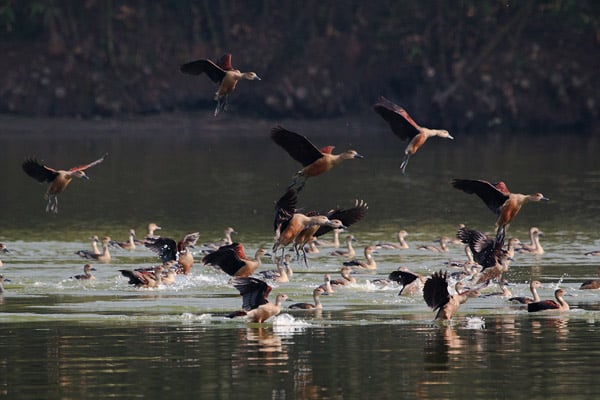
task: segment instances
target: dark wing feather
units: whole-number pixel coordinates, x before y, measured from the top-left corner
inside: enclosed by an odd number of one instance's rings
[[[411,283],[417,279],[418,279],[418,275],[408,271],[404,271],[399,270],[395,271],[394,271],[389,274],[388,279],[389,279],[398,283],[404,286],[405,286]]]
[[[497,258],[502,250],[503,242],[498,242],[493,238],[489,237],[482,232],[466,228],[467,227],[461,227],[457,233],[457,238],[461,240],[464,243],[468,245],[472,252],[474,260],[484,268],[495,266],[497,262]]]
[[[218,267],[230,276],[234,276],[237,271],[246,265],[245,261],[240,258],[237,252],[232,248],[229,247],[225,248],[220,248],[213,252],[206,255],[202,260],[204,264],[212,265]]]
[[[500,208],[508,198],[508,194],[504,193],[489,182],[482,180],[454,179],[452,181],[452,186],[469,194],[475,194],[480,197],[489,209],[497,215],[500,213]],[[502,188],[506,188],[505,184]]]
[[[212,61],[204,59],[194,61],[181,65],[180,70],[183,73],[193,75],[199,75],[205,73],[213,82],[218,83],[222,81],[226,74],[224,70]]]
[[[56,170],[45,166],[38,161],[34,159],[28,159],[23,162],[22,167],[26,174],[40,182],[52,182],[56,178],[57,174]]]
[[[423,289],[423,296],[428,306],[434,310],[436,310],[442,307],[450,301],[450,295],[448,291],[447,272],[438,271],[440,272],[434,272],[430,278],[425,283]]]
[[[69,170],[70,172],[79,171],[85,170],[89,168],[99,164],[104,161],[105,158],[107,157],[108,153],[105,153],[102,157],[90,163],[70,168]]]
[[[344,226],[348,227],[354,224],[362,219],[366,214],[368,210],[368,206],[366,202],[362,200],[356,200],[354,206],[346,209],[339,208],[331,211],[326,214],[329,219],[332,220],[336,219],[341,221]],[[321,226],[317,231],[314,236],[318,237],[333,230],[333,228],[328,226]]]
[[[148,282],[144,275],[144,274],[139,271],[123,270],[119,270],[123,276],[127,277],[129,279],[128,283],[132,285],[144,285],[148,284]]]
[[[287,224],[297,210],[296,208],[298,199],[296,189],[290,188],[285,192],[277,202],[275,206],[274,229],[275,231],[279,230],[280,231],[284,230]]]
[[[374,109],[389,125],[394,134],[395,134],[403,140],[411,139],[420,132],[420,127],[408,114],[403,108],[395,104],[384,97],[382,95],[378,102],[374,105]]]
[[[534,312],[552,309],[556,309],[560,308],[559,304],[552,300],[541,300],[543,301],[529,303],[528,306],[528,312]]]
[[[272,288],[263,280],[251,277],[245,277],[241,278],[232,278],[233,285],[240,293],[243,298],[243,303],[242,308],[247,311],[257,308],[261,305],[269,303],[267,298]]]
[[[177,260],[177,244],[174,239],[160,237],[162,238],[151,239],[147,239],[145,243],[146,247],[157,253],[162,262],[165,263],[170,261]]]
[[[289,131],[280,126],[276,126],[271,131],[271,138],[275,143],[281,147],[295,160],[306,166],[311,164],[323,156],[320,150],[316,147],[304,136],[294,132]]]

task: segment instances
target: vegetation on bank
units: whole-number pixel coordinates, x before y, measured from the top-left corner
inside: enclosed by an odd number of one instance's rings
[[[316,0],[199,1],[187,0],[140,1],[96,0],[2,0],[0,4],[0,112],[44,116],[111,116],[213,107],[214,84],[205,77],[192,77],[179,73],[179,64],[198,58],[217,58],[228,51],[233,54],[233,65],[243,71],[255,71],[263,78],[261,82],[242,82],[231,100],[230,112],[265,117],[316,118],[366,112],[381,94],[405,106],[417,120],[462,131],[486,129],[542,129],[568,127],[591,128],[598,119],[599,86],[600,2],[593,0],[540,0],[536,1],[482,0],[443,1],[435,0],[328,1]]]

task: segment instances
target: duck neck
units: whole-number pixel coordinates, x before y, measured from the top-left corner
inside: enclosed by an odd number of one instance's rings
[[[535,286],[532,285],[530,288],[533,297],[533,301],[535,302],[539,302],[540,301],[540,297]]]

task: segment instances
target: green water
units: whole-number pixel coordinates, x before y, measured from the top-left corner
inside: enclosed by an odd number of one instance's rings
[[[594,380],[597,375],[599,292],[577,290],[582,280],[596,277],[599,258],[582,255],[599,247],[600,169],[598,139],[571,133],[465,136],[453,131],[454,141],[432,139],[409,163],[405,177],[399,171],[403,146],[375,116],[335,121],[252,121],[184,115],[114,121],[28,120],[4,118],[0,135],[0,167],[3,172],[0,237],[12,253],[0,255],[4,264],[0,272],[9,279],[0,306],[0,398],[236,398],[277,399],[300,398],[459,398],[594,398]],[[95,281],[84,283],[67,278],[81,272],[84,261],[74,253],[90,247],[88,237],[94,234],[124,241],[131,227],[142,237],[149,221],[164,227],[158,234],[178,239],[190,232],[200,231],[199,244],[220,239],[227,225],[239,232],[234,236],[252,255],[259,246],[272,246],[273,205],[300,166],[268,139],[269,129],[278,123],[308,136],[319,146],[336,144],[336,151],[356,148],[366,159],[347,162],[323,176],[309,180],[299,199],[302,207],[319,210],[350,206],[359,198],[370,204],[366,218],[350,228],[359,258],[366,245],[393,240],[398,229],[408,230],[409,250],[380,250],[375,254],[378,270],[356,274],[357,284],[322,298],[323,312],[286,311],[263,327],[223,317],[240,306],[242,301],[224,273],[201,265],[203,245],[195,248],[196,263],[190,276],[179,276],[174,286],[136,290],[117,271],[158,263],[155,254],[139,246],[133,253],[113,248],[110,264],[96,264]],[[543,192],[551,202],[525,205],[508,232],[526,241],[529,226],[536,225],[543,231],[544,256],[517,255],[507,275],[514,295],[527,294],[529,279],[540,279],[542,298],[551,298],[556,286],[568,289],[569,313],[532,315],[500,298],[472,299],[463,306],[450,326],[436,324],[421,296],[397,296],[398,287],[381,288],[370,283],[402,265],[425,275],[444,268],[448,260],[465,260],[461,245],[452,245],[447,253],[435,254],[416,249],[444,235],[453,237],[460,222],[479,230],[492,231],[495,218],[478,198],[454,190],[449,183],[453,177],[504,180],[513,192]],[[60,197],[58,216],[45,213],[44,187],[23,174],[19,164],[28,156],[43,158],[49,166],[64,168],[93,160],[108,151],[106,162],[89,170],[90,181],[75,181]],[[294,302],[311,300],[312,289],[322,282],[325,272],[337,277],[342,261],[330,255],[332,248],[322,248],[319,254],[310,255],[310,269],[295,261],[292,282],[274,285],[274,293],[285,292]],[[264,268],[275,268],[267,258]]]

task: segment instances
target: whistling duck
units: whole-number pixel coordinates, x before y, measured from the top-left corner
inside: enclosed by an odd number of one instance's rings
[[[525,253],[537,255],[541,255],[544,254],[544,250],[540,243],[539,237],[545,234],[536,227],[532,227],[529,229],[529,233],[531,244],[522,244],[520,248],[518,249],[519,253]]]
[[[128,283],[137,287],[152,288],[156,288],[163,284],[166,285],[172,284],[175,280],[176,272],[170,269],[166,271],[164,267],[161,265],[154,268],[153,270],[137,269],[133,271],[129,270],[119,270],[123,276],[129,278]]]
[[[5,253],[10,253],[9,249],[8,249],[4,243],[0,243],[0,252]],[[4,266],[3,265],[1,258],[0,261],[0,267]]]
[[[345,160],[352,159],[360,159],[365,158],[355,150],[348,150],[339,154],[332,154],[333,146],[329,146],[319,149],[304,136],[294,132],[289,131],[280,126],[276,126],[271,131],[271,138],[275,143],[281,147],[295,160],[303,165],[302,169],[296,173],[290,187],[299,184],[298,191],[302,189],[305,183],[308,178],[318,176],[328,171]]]
[[[457,231],[457,237],[464,243],[468,245],[473,255],[474,260],[483,268],[481,272],[477,277],[478,281],[481,282],[485,279],[489,280],[500,277],[502,273],[506,271],[510,262],[512,259],[503,247],[503,242],[497,242],[495,238],[490,238],[482,232],[462,227]]]
[[[450,267],[460,268],[465,269],[469,268],[473,265],[474,265],[478,264],[474,261],[473,256],[473,254],[471,250],[469,245],[465,245],[464,248],[464,252],[468,260],[464,261],[448,261],[447,264]]]
[[[75,253],[76,254],[80,255],[81,257],[88,258],[86,254],[101,254],[100,250],[98,248],[98,244],[100,241],[97,235],[94,235],[90,237],[92,250],[91,251],[87,250],[80,250]]]
[[[428,245],[423,245],[418,247],[418,249],[422,250],[426,250],[434,252],[448,252],[448,248],[447,244],[451,241],[450,240],[447,236],[443,236],[440,238],[435,240],[434,242],[436,242],[440,243],[440,246]]]
[[[276,239],[272,249],[274,257],[277,250],[281,247],[283,257],[285,247],[293,243],[298,235],[307,228],[317,225],[322,226],[328,226],[332,228],[343,228],[344,226],[339,220],[331,221],[326,215],[318,215],[310,216],[297,212],[296,204],[297,202],[297,191],[291,187],[276,203],[274,225]]]
[[[362,219],[368,210],[368,206],[366,202],[356,199],[353,207],[347,208],[337,208],[324,213],[333,223],[348,228]],[[335,229],[327,225],[313,225],[303,230],[296,236],[295,243],[296,252],[297,251],[302,248],[314,238],[317,238]],[[316,215],[316,212],[310,212],[305,214],[311,216]],[[339,231],[341,228],[337,228]],[[339,247],[339,242],[337,247]]]
[[[289,282],[289,277],[287,271],[290,270],[289,263],[284,260],[280,260],[277,264],[277,270],[273,270],[259,271],[259,274],[263,276],[263,278],[271,280],[278,283],[284,283]]]
[[[426,142],[428,138],[437,136],[442,138],[453,139],[447,130],[431,129],[419,126],[409,115],[404,109],[385,98],[382,95],[379,100],[374,106],[374,110],[389,124],[392,131],[395,134],[402,140],[410,140],[404,152],[404,157],[401,166],[402,173],[404,173],[410,157],[416,153],[421,146]]]
[[[498,292],[486,293],[481,296],[484,297],[500,297],[506,299],[512,298],[512,293],[508,287],[509,284],[507,280],[503,279],[499,282],[500,291]]]
[[[457,293],[453,295],[450,294],[448,289],[447,272],[438,271],[433,273],[431,277],[425,282],[423,289],[423,296],[428,306],[437,312],[434,319],[437,320],[450,320],[460,307],[469,298],[480,296],[479,290],[469,290],[462,292],[457,291]]]
[[[549,199],[540,193],[527,195],[516,193],[511,193],[504,182],[498,182],[493,184],[487,181],[483,180],[453,179],[452,184],[455,188],[463,191],[469,194],[475,194],[482,199],[488,208],[498,216],[496,223],[496,239],[498,242],[503,241],[506,231],[512,221],[525,203],[530,202],[548,201]]]
[[[181,65],[180,69],[182,73],[193,75],[198,75],[205,73],[214,83],[218,84],[214,99],[217,103],[213,116],[217,116],[219,112],[224,110],[228,103],[228,97],[236,88],[238,82],[243,79],[250,80],[262,80],[255,72],[242,72],[232,67],[231,62],[231,53],[223,56],[219,64],[207,59],[202,59],[194,61]]]
[[[155,231],[157,230],[161,230],[162,228],[155,223],[149,223],[147,227],[147,234],[145,238],[146,239],[155,239],[159,237],[160,236],[155,235]]]
[[[405,239],[408,235],[408,232],[405,230],[401,230],[396,234],[397,240],[397,242],[378,243],[378,246],[383,249],[407,249],[410,247],[409,246]]]
[[[393,271],[389,274],[388,279],[401,285],[402,287],[398,295],[412,295],[417,293],[421,291],[426,280],[424,277],[419,274],[411,272],[407,268],[403,267],[399,267],[396,271]]]
[[[356,279],[355,278],[351,276],[352,268],[347,266],[345,266],[340,269],[341,279],[330,280],[330,285],[335,285],[344,286],[356,283]]]
[[[489,237],[482,232],[462,227],[457,231],[457,237],[464,243],[468,245],[473,255],[475,261],[482,267],[481,271],[476,273],[472,276],[471,280],[477,284],[489,282],[493,279],[500,279],[503,273],[507,271],[512,260],[507,251],[503,247],[503,242],[497,242],[496,239]]]
[[[115,242],[116,245],[123,249],[128,250],[135,250],[136,246],[135,239],[135,233],[134,229],[130,229],[128,233],[128,241],[124,242]]]
[[[199,232],[195,232],[186,235],[178,242],[170,238],[165,238],[161,237],[154,239],[147,239],[145,243],[146,247],[156,252],[163,263],[175,262],[174,268],[177,274],[183,274],[188,275],[191,271],[194,261],[193,255],[190,248],[194,247],[199,237]]]
[[[355,257],[356,253],[354,248],[352,244],[352,242],[356,241],[355,237],[351,234],[346,236],[345,243],[346,243],[346,247],[345,249],[341,249],[335,250],[331,253],[331,255],[344,257],[348,259],[351,259]]]
[[[527,304],[528,312],[535,312],[547,310],[568,311],[570,308],[568,304],[563,297],[566,293],[566,291],[562,289],[557,289],[554,294],[555,294],[556,301],[552,300],[544,300]]]
[[[104,263],[109,263],[111,260],[111,255],[108,249],[109,245],[112,241],[110,237],[104,237],[102,240],[102,252],[98,254],[89,251],[81,250],[75,253],[84,258],[95,260]]]
[[[372,254],[379,246],[374,245],[364,247],[364,253],[365,261],[358,260],[354,259],[349,261],[344,262],[343,265],[347,266],[356,267],[367,270],[374,270],[377,268],[377,264]]]
[[[324,277],[324,283],[319,286],[320,288],[324,289],[325,292],[329,294],[333,293],[336,291],[332,288],[331,281],[331,277],[329,274],[325,274]]]
[[[276,270],[271,270],[261,271],[258,273],[266,279],[274,279],[277,277],[281,276],[279,269],[281,265],[285,270],[285,274],[288,280],[295,274],[291,266],[291,261],[292,257],[291,254],[286,254],[283,259],[279,258],[278,261]],[[255,258],[259,258],[258,250]],[[268,253],[264,253],[265,256],[268,256]]]
[[[539,302],[540,298],[537,292],[537,288],[539,288],[542,286],[540,281],[534,280],[533,279],[530,283],[530,290],[532,294],[533,297],[522,296],[514,297],[509,298],[508,300],[512,302],[523,304],[528,304],[534,302]]]
[[[94,280],[95,278],[91,273],[91,271],[96,271],[96,269],[90,264],[85,264],[83,268],[84,273],[72,276],[71,279],[84,280]]]
[[[223,246],[214,252],[204,256],[202,260],[205,265],[211,265],[219,268],[229,275],[237,277],[248,277],[254,273],[262,264],[261,258],[267,254],[266,250],[263,248],[259,248],[255,255],[255,259],[251,259],[246,257],[243,244],[235,243],[225,246]]]
[[[57,170],[47,166],[35,159],[28,159],[23,162],[22,167],[26,174],[40,182],[46,182],[50,183],[46,193],[47,203],[46,212],[58,213],[58,195],[64,191],[74,177],[90,179],[84,171],[87,169],[99,164],[105,160],[106,154],[99,159],[87,164],[74,167],[67,170]]]
[[[237,233],[234,228],[230,227],[226,227],[224,231],[224,237],[221,239],[215,242],[210,243],[206,243],[203,245],[209,248],[209,249],[214,250],[218,249],[220,247],[230,245],[233,243],[232,236],[233,234],[237,234]]]
[[[327,295],[327,293],[322,287],[316,287],[313,292],[313,296],[314,304],[310,303],[296,303],[289,306],[290,309],[300,309],[307,310],[322,309],[323,307],[320,301],[320,295]]]
[[[584,255],[589,256],[600,256],[600,250],[593,250],[595,251],[591,251],[584,253]]]
[[[282,304],[287,299],[287,295],[281,294],[277,295],[275,304],[268,302],[268,296],[272,289],[265,281],[250,277],[235,277],[233,280],[233,285],[239,291],[243,298],[242,310],[228,315],[229,318],[238,317],[244,317],[250,322],[261,323],[280,313]]]
[[[344,231],[342,230],[344,229],[338,228],[332,230],[333,239],[332,240],[328,240],[319,238],[316,238],[316,242],[317,246],[324,247],[326,247],[339,248],[340,244],[340,233]]]
[[[600,279],[593,279],[589,280],[585,280],[578,289],[587,290],[592,289],[590,290],[599,289],[600,287]],[[600,275],[600,267],[598,270],[598,275]]]
[[[151,240],[159,238],[160,236],[155,234],[156,229],[157,230],[161,230],[162,228],[155,223],[149,223],[147,227],[147,233],[143,240],[135,239],[134,237],[134,241],[136,245],[144,246],[146,244],[146,240]]]

